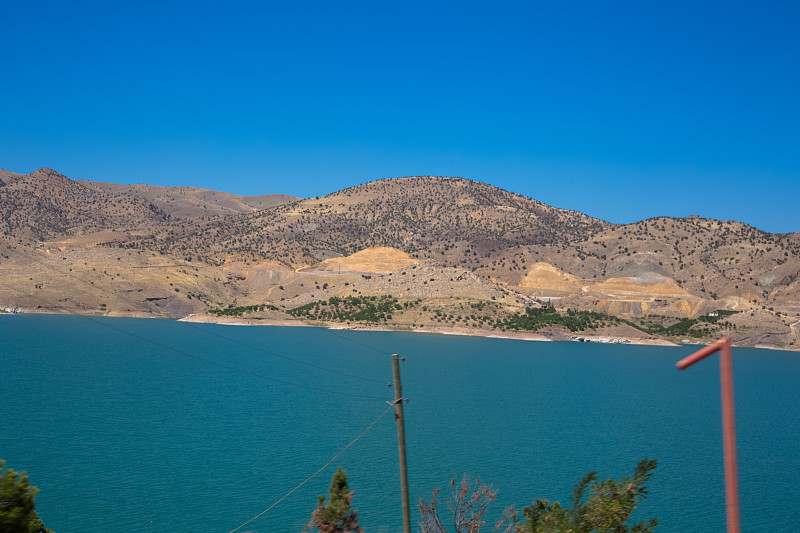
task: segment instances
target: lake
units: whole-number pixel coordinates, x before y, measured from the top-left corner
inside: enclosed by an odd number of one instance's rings
[[[352,332],[316,328],[219,326],[165,320],[32,315],[0,316],[0,421],[0,456],[11,469],[27,471],[33,485],[40,487],[36,508],[47,526],[58,532],[230,531],[267,508],[331,459],[384,412],[393,396],[390,353],[400,353],[405,407],[413,529],[417,531],[417,501],[465,474],[492,484],[498,493],[494,511],[512,504],[519,509],[540,497],[568,504],[572,488],[588,471],[598,470],[600,478],[628,476],[645,456],[660,461],[650,483],[650,497],[640,504],[637,519],[659,518],[659,532],[709,533],[725,530],[718,364],[715,357],[681,373],[673,364],[697,348],[534,342],[398,332]],[[800,354],[752,349],[734,349],[743,531],[800,532],[796,500],[800,470]],[[319,475],[239,532],[301,532],[320,494],[325,494],[337,464],[345,469],[366,532],[401,532],[396,426],[390,412]]]

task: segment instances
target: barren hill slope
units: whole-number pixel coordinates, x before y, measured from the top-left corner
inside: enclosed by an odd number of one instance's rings
[[[274,196],[244,198],[201,189],[119,185],[73,181],[52,170],[42,169],[26,176],[0,170],[0,307],[15,307],[172,315],[268,304],[272,314],[325,299],[349,297],[351,305],[373,306],[365,298],[401,298],[406,319],[417,325],[426,321],[464,325],[467,316],[471,327],[512,327],[514,315],[553,301],[561,309],[621,317],[640,332],[701,337],[724,331],[736,333],[740,342],[788,347],[800,339],[800,234],[771,234],[741,223],[706,219],[660,217],[624,225],[615,225],[478,182],[460,178],[416,177],[379,180],[322,196],[271,206]],[[733,322],[720,319],[741,312]],[[623,326],[609,318],[606,327]],[[472,310],[491,309],[481,316]]]
[[[384,246],[398,248],[419,258],[431,258],[447,264],[466,264],[465,253],[485,258],[506,248],[523,245],[568,245],[571,239],[592,234],[611,225],[577,212],[557,209],[532,199],[482,183],[459,178],[425,177],[380,180],[342,190],[323,197],[309,199],[250,215],[212,220],[204,227],[185,225],[164,236],[157,242],[143,244],[149,246],[195,250],[200,256],[213,260],[230,258],[280,261],[290,265],[306,266],[327,258],[350,254],[369,247]]]
[[[210,216],[249,213],[297,201],[301,198],[280,194],[273,194],[253,196],[243,196],[212,190],[193,187],[167,187],[142,184],[128,185],[78,180],[77,182],[92,189],[117,194],[124,194],[143,198],[174,218],[194,218]]]
[[[313,266],[301,270],[313,272],[348,272],[388,274],[405,267],[419,263],[419,260],[413,259],[407,254],[395,248],[387,247],[375,247],[365,249],[349,256],[327,259]]]
[[[800,246],[791,235],[767,233],[742,223],[691,217],[681,219],[661,217],[609,229],[599,233],[580,245],[582,251],[604,258],[605,263],[602,275],[608,277],[619,275],[632,265],[646,265],[649,270],[661,273],[673,278],[683,287],[696,295],[715,299],[736,296],[758,301],[769,298],[773,291],[791,282],[791,278],[800,272]]]
[[[371,247],[386,246],[400,249],[419,259],[429,259],[444,265],[465,268],[513,286],[521,285],[528,274],[528,264],[546,262],[575,277],[596,281],[653,274],[674,280],[685,290],[700,298],[714,299],[736,296],[756,303],[795,292],[789,285],[796,282],[800,268],[800,244],[796,234],[781,235],[764,232],[745,224],[692,217],[681,219],[661,217],[624,225],[614,225],[571,211],[558,209],[489,185],[459,178],[417,177],[381,180],[249,215],[213,219],[204,226],[186,224],[141,245],[168,252],[190,250],[213,262],[229,260],[277,261],[292,267],[303,267]]]
[[[753,302],[767,301],[787,293],[788,287],[800,277],[800,246],[795,234],[771,234],[738,222],[710,220],[698,217],[678,218],[661,217],[624,225],[609,225],[597,232],[559,245],[525,246],[505,250],[478,267],[478,272],[514,285],[522,283],[528,273],[529,265],[542,261],[551,264],[569,274],[593,281],[655,274],[674,279],[682,288],[699,297],[710,299],[740,298]]]
[[[0,187],[0,229],[6,237],[11,236],[22,242],[47,240],[111,229],[118,231],[127,231],[135,229],[150,229],[163,226],[167,219],[166,214],[141,197],[88,189],[53,170],[43,168],[27,175],[5,173],[4,186]]]

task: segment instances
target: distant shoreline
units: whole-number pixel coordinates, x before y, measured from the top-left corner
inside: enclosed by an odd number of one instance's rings
[[[640,339],[623,337],[596,335],[553,334],[549,335],[531,332],[519,331],[501,331],[463,328],[451,328],[438,326],[427,328],[409,328],[363,325],[347,325],[335,323],[327,323],[311,324],[297,320],[271,319],[249,319],[240,317],[232,318],[193,314],[177,320],[182,322],[209,323],[223,325],[248,326],[318,327],[335,330],[401,332],[452,335],[543,342],[552,342],[556,341],[662,346],[680,346],[664,339]]]
[[[226,317],[193,314],[180,318],[144,313],[131,313],[111,312],[102,314],[76,313],[58,309],[40,309],[34,310],[15,308],[15,311],[0,310],[0,317],[20,315],[63,315],[68,316],[161,319],[185,322],[240,326],[314,327],[320,327],[333,330],[399,332],[438,334],[542,342],[578,342],[608,344],[657,346],[707,346],[710,342],[685,343],[679,344],[663,339],[652,339],[592,334],[558,333],[549,332],[541,333],[522,331],[501,331],[466,328],[454,328],[438,326],[427,328],[419,328],[342,324],[333,322],[327,323],[309,323],[301,320],[260,318]],[[745,347],[783,351],[798,353],[800,349],[780,348],[766,345],[750,346],[738,346],[733,343],[733,347]]]
[[[29,310],[18,308],[13,312],[3,311],[0,316],[7,316],[40,314],[101,317],[166,319],[181,322],[206,323],[222,325],[243,326],[311,327],[320,327],[333,330],[370,331],[421,333],[464,336],[542,342],[577,342],[636,345],[667,346],[680,346],[664,339],[643,339],[614,336],[569,334],[557,333],[544,334],[524,331],[502,331],[461,328],[453,328],[438,326],[427,328],[418,328],[374,326],[364,324],[350,325],[335,323],[325,323],[311,324],[301,320],[231,317],[192,314],[182,318],[168,317],[143,313],[129,313],[111,312],[103,314],[86,314],[72,313],[64,310],[50,309]]]

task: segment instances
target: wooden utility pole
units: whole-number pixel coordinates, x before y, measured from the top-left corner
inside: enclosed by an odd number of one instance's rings
[[[400,377],[399,360],[397,353],[392,355],[393,374],[395,397],[394,396],[395,417],[397,424],[399,455],[402,506],[403,516],[403,533],[411,533],[409,496],[405,439],[402,389]]]

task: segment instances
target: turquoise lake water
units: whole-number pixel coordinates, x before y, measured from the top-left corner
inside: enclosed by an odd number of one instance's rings
[[[341,450],[385,410],[392,395],[390,353],[406,357],[402,370],[413,522],[418,520],[417,501],[465,473],[491,483],[498,492],[495,511],[512,504],[519,509],[540,497],[568,502],[572,487],[589,470],[598,470],[601,478],[627,476],[645,456],[660,461],[637,518],[659,518],[661,532],[709,533],[725,531],[718,365],[716,357],[680,373],[673,364],[695,349],[520,341],[408,333],[330,331],[316,328],[247,327],[189,324],[165,320],[52,316],[0,316],[0,456],[14,470],[25,470],[40,491],[36,506],[46,525],[60,532],[230,531],[271,505]],[[734,349],[743,531],[799,532],[800,519],[796,504],[800,474],[800,354],[752,349]],[[339,464],[345,469],[366,532],[401,532],[396,426],[391,412],[317,477],[240,532],[300,532]]]

